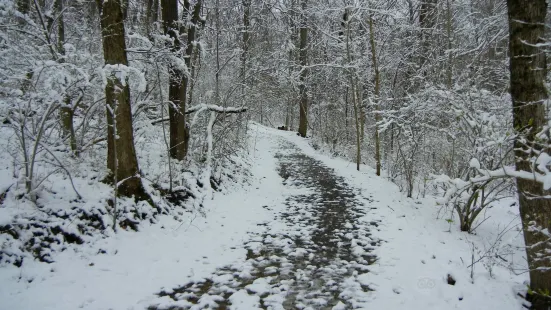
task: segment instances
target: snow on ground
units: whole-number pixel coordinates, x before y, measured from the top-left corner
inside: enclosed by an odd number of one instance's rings
[[[156,224],[141,223],[139,232],[120,231],[79,251],[65,251],[57,254],[54,263],[49,264],[26,260],[21,269],[8,264],[0,269],[0,309],[144,309],[153,305],[160,309],[173,306],[199,309],[212,308],[228,299],[231,309],[256,309],[260,307],[294,309],[296,305],[311,309],[324,309],[330,301],[333,309],[512,309],[520,309],[523,303],[516,293],[525,291],[526,272],[515,276],[507,267],[511,266],[520,272],[525,269],[517,207],[506,201],[488,211],[489,218],[477,229],[477,236],[458,232],[456,223],[448,224],[444,215],[437,219],[438,208],[431,198],[415,200],[405,198],[394,184],[376,176],[371,168],[362,165],[360,173],[353,164],[341,159],[328,157],[317,152],[303,139],[290,132],[284,132],[255,125],[251,128],[249,153],[253,178],[250,186],[227,193],[217,193],[204,204],[206,217],[184,215],[184,222],[162,215]],[[282,167],[301,152],[304,165],[316,165],[319,173],[335,174],[335,186],[344,189],[338,198],[350,200],[355,209],[332,237],[324,240],[314,226],[310,227],[318,209],[302,210],[302,206],[311,202],[303,197],[317,198],[314,204],[329,203],[311,181],[294,176],[301,164],[294,163],[287,178],[282,178]],[[349,247],[351,254],[331,260],[319,260],[318,242]],[[474,265],[473,282],[470,277],[473,248],[475,261],[482,256],[490,256]],[[448,273],[457,281],[453,287],[447,283]],[[504,229],[509,230],[498,239],[498,233]],[[337,297],[327,295],[334,290],[339,293]],[[199,300],[190,298],[189,292],[193,292]],[[369,260],[375,254],[376,262]]]

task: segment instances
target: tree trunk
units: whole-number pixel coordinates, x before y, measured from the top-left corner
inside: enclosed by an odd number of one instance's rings
[[[120,5],[122,9],[123,16],[123,20],[126,20],[128,16],[129,6],[129,0],[120,0]]]
[[[77,146],[73,120],[74,114],[74,109],[70,95],[66,94],[64,100],[64,104],[61,108],[61,115],[60,115],[64,138],[69,140],[69,144],[73,153],[78,156]],[[66,60],[64,59],[65,51],[64,47],[65,41],[64,7],[63,0],[56,0],[54,10],[56,14],[59,14],[57,21],[58,23],[58,46],[57,50],[61,57],[58,60],[58,62],[62,63]]]
[[[158,18],[159,4],[159,0],[149,0],[147,1],[145,26],[146,28],[146,35],[149,36],[150,40],[152,40],[151,33],[151,25],[157,22]]]
[[[220,106],[220,11],[219,6],[220,8],[219,0],[215,0],[215,22],[216,26],[215,37],[215,55],[216,61],[215,82],[215,104]]]
[[[372,62],[374,73],[374,80],[375,88],[374,86],[375,104],[374,109],[376,110],[375,115],[375,130],[374,134],[375,144],[376,175],[380,176],[381,165],[380,146],[380,140],[378,127],[378,123],[380,120],[380,116],[378,112],[379,108],[378,104],[380,93],[380,77],[378,65],[377,60],[376,48],[374,36],[374,32],[373,19],[370,13],[369,19],[370,41],[372,58]]]
[[[295,47],[298,41],[297,36],[297,31],[295,21],[295,13],[296,11],[295,6],[296,0],[291,0],[290,8],[288,15],[288,20],[290,32],[290,42],[294,48],[289,49],[288,58],[288,76],[290,82],[292,79],[292,74],[295,69],[296,61],[296,49]],[[296,100],[296,96],[294,92],[294,88],[291,84],[290,87],[287,105],[286,114],[285,126],[288,130],[292,130],[294,121],[294,115]]]
[[[519,131],[519,137],[515,142],[515,157],[517,170],[532,171],[532,165],[530,161],[536,152],[543,149],[542,145],[549,145],[549,136],[543,137],[537,137],[547,123],[545,105],[548,98],[544,82],[545,78],[546,56],[543,50],[538,44],[542,44],[545,33],[545,22],[547,6],[545,0],[507,0],[510,37],[510,57],[511,93],[513,104],[514,128]],[[517,178],[517,185],[520,209],[530,275],[531,300],[534,309],[541,310],[551,307],[549,293],[551,289],[551,241],[549,235],[551,228],[551,200],[541,197],[551,193],[544,191],[542,185],[536,182]]]
[[[250,32],[249,34],[250,28],[250,12],[251,0],[243,0],[243,5],[244,9],[243,16],[243,49],[241,57],[243,74],[243,79],[245,76],[247,56],[249,48]]]
[[[446,73],[447,74],[446,78],[446,82],[448,89],[452,89],[453,84],[452,79],[453,69],[453,65],[452,42],[452,16],[450,0],[447,0],[447,9],[446,7],[447,14],[447,18],[446,16],[447,22],[446,27],[447,37],[448,61]]]
[[[349,143],[350,139],[349,134],[349,129],[348,131],[349,126],[349,122],[348,121],[349,117],[349,113],[348,108],[349,110],[348,97],[349,88],[347,85],[345,93],[344,107],[345,109],[344,111],[345,115],[345,132],[346,130],[345,138],[345,142],[348,143]]]
[[[430,59],[431,53],[430,49],[432,40],[431,35],[434,28],[436,24],[436,18],[437,0],[422,0],[420,8],[419,18],[419,22],[421,29],[421,45],[420,64],[421,68],[427,60]]]
[[[355,122],[356,136],[356,167],[358,171],[360,171],[361,157],[361,125],[359,103],[358,97],[357,82],[356,74],[355,69],[349,68],[347,71],[349,77],[351,88]],[[347,62],[350,66],[352,63],[352,57],[350,45],[351,38],[351,34],[349,14],[347,9],[344,15],[345,19],[344,21],[346,28],[345,27],[346,35],[345,42]]]
[[[187,154],[189,139],[189,128],[187,127],[185,113],[187,100],[189,95],[188,91],[190,87],[190,76],[186,74],[183,74],[179,86],[179,104],[174,107],[174,112],[170,115],[172,118],[170,125],[171,140],[170,144],[173,157],[180,160],[183,160]],[[202,4],[202,0],[198,0],[194,5],[191,14],[191,18],[187,28],[187,44],[184,55],[185,64],[190,72],[192,67],[192,60],[196,35]],[[192,9],[190,2],[186,0],[184,2],[184,13],[187,14]]]
[[[78,157],[79,153],[77,146],[76,137],[74,127],[74,110],[72,106],[72,101],[70,96],[66,94],[64,106],[61,107],[61,121],[63,129],[63,134],[65,139],[69,139],[69,145],[74,155]]]
[[[249,49],[250,33],[249,34],[250,28],[250,14],[251,0],[242,0],[243,8],[243,37],[241,59],[241,68],[242,84],[241,88],[242,102],[243,107],[245,105],[246,89],[245,85],[247,80],[247,62]]]
[[[105,88],[107,117],[107,142],[108,148],[107,165],[116,180],[120,180],[120,184],[116,184],[119,194],[126,196],[133,196],[138,200],[145,200],[149,198],[143,187],[139,173],[139,169],[134,144],[130,98],[130,91],[127,81],[121,81],[114,72],[107,79],[107,84]],[[123,71],[128,64],[126,50],[124,21],[124,12],[121,0],[97,0],[100,13],[104,58],[106,65],[116,66],[120,65]]]
[[[185,101],[181,103],[181,81],[184,73],[174,66],[169,66],[169,90],[168,94],[169,106],[169,144],[171,157],[180,159],[178,156],[179,147],[184,143],[181,137],[178,133],[178,125],[180,106],[185,104]],[[178,0],[161,0],[161,4],[163,25],[165,35],[168,35],[173,41],[171,47],[171,51],[176,54],[180,51],[181,44],[178,35]]]
[[[306,84],[307,72],[306,66],[307,64],[307,36],[308,32],[306,16],[307,0],[303,0],[302,5],[302,11],[300,33],[300,48],[299,55],[301,67],[300,80],[299,90],[300,94],[300,104],[299,127],[298,131],[301,137],[306,137],[307,133],[308,119],[308,100]]]

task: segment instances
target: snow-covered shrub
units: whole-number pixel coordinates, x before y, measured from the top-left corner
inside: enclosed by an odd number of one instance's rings
[[[165,214],[170,214],[181,220],[190,212],[202,213],[201,207],[209,189],[224,190],[229,182],[243,182],[241,175],[246,173],[247,164],[234,155],[244,148],[246,116],[218,114],[212,127],[212,169],[208,168],[210,179],[206,185],[202,173],[207,170],[197,154],[205,155],[208,118],[201,112],[193,128],[191,156],[180,162],[168,158],[168,128],[162,118],[167,116],[168,102],[167,97],[169,66],[176,66],[193,75],[193,88],[188,105],[213,104],[213,98],[205,95],[214,88],[210,76],[202,76],[200,71],[188,72],[183,58],[166,47],[173,43],[162,32],[162,23],[148,24],[141,19],[142,2],[129,1],[129,12],[136,15],[126,23],[128,67],[118,73],[124,73],[124,82],[129,84],[135,142],[142,180],[154,206],[125,198],[114,199],[114,189],[102,182],[108,173],[106,166],[106,141],[105,76],[110,67],[104,64],[98,9],[94,2],[45,0],[30,2],[30,7],[19,7],[16,1],[0,1],[0,148],[0,263],[21,264],[24,259],[37,259],[47,262],[55,259],[55,252],[66,250],[77,244],[92,242],[109,235],[113,226],[135,230]],[[237,105],[236,84],[231,77],[236,71],[228,71],[228,77],[221,81],[226,95],[220,105]],[[206,42],[214,38],[208,32],[197,44],[205,63],[212,63],[213,53],[205,51]],[[238,56],[232,66],[233,70],[239,61]],[[205,66],[211,73],[214,68]],[[66,5],[61,11],[59,4]]]

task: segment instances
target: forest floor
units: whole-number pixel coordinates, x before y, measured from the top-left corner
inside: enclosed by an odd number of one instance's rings
[[[304,140],[291,133],[253,125],[250,136],[251,185],[224,193],[216,193],[204,206],[204,216],[194,216],[183,223],[170,216],[160,217],[159,223],[140,226],[140,232],[123,231],[89,245],[88,251],[65,251],[58,253],[54,263],[24,262],[22,269],[9,264],[0,268],[0,309],[345,309],[521,309],[523,301],[517,294],[525,292],[526,275],[517,207],[508,199],[488,210],[475,234],[462,233],[435,204],[432,198],[405,198],[394,183],[376,176],[371,168],[363,165],[359,173],[352,163],[317,152]],[[450,277],[454,279],[454,285],[447,284]]]

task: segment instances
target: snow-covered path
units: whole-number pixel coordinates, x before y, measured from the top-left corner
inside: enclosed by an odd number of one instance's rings
[[[434,202],[429,199],[406,199],[395,185],[374,175],[373,170],[363,165],[359,173],[352,164],[344,160],[325,156],[316,151],[304,140],[290,133],[252,125],[249,154],[251,166],[250,186],[216,194],[205,205],[205,218],[184,213],[179,216],[160,218],[157,224],[142,223],[138,233],[121,231],[90,246],[76,246],[57,254],[53,264],[26,261],[22,268],[7,266],[0,268],[0,309],[51,309],[62,310],[85,309],[404,309],[520,309],[522,301],[515,295],[524,288],[525,274],[515,276],[499,261],[489,269],[477,263],[470,279],[471,246],[477,246],[482,253],[501,229],[500,224],[516,219],[516,208],[493,208],[478,237],[458,232],[443,219],[436,220]],[[505,257],[508,265],[522,265],[521,252],[512,248],[522,244],[522,235],[515,229],[502,236],[502,247],[510,246],[513,253]],[[446,284],[447,274],[452,274],[457,282],[454,286]]]
[[[286,188],[296,192],[286,195],[283,209],[279,205],[279,212],[269,205],[262,206],[273,213],[275,218],[258,224],[264,230],[250,234],[250,240],[244,244],[248,251],[245,261],[239,260],[231,265],[222,267],[203,280],[189,283],[171,290],[162,290],[158,295],[172,299],[162,306],[152,305],[149,309],[225,309],[229,306],[234,309],[305,309],[350,309],[366,298],[370,288],[357,281],[357,276],[367,273],[375,258],[370,252],[379,242],[369,235],[370,225],[377,226],[376,222],[367,223],[360,220],[365,214],[358,190],[352,187],[321,162],[303,153],[297,146],[285,139],[275,136],[271,140],[277,151],[278,171]]]

